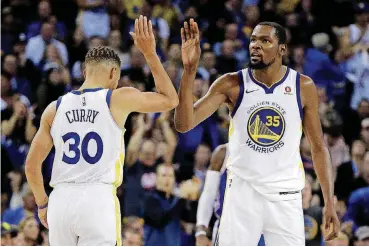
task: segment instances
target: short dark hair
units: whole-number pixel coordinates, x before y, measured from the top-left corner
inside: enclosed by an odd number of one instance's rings
[[[260,25],[269,26],[274,28],[275,30],[275,34],[277,37],[279,41],[279,44],[286,44],[287,40],[287,36],[285,28],[281,25],[275,22],[262,22],[257,25]]]
[[[93,48],[88,51],[85,57],[85,62],[86,64],[91,63],[108,62],[112,62],[117,64],[120,69],[121,62],[119,57],[117,53],[112,49],[108,47],[104,46],[98,46],[100,47]]]

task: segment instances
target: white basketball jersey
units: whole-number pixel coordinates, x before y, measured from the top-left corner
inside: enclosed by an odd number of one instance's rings
[[[53,187],[56,185],[66,183],[100,183],[111,184],[118,186],[122,183],[123,173],[124,151],[124,130],[120,129],[111,115],[109,107],[112,90],[97,88],[95,89],[86,89],[82,91],[73,91],[59,98],[57,104],[57,111],[51,129],[51,133],[55,148],[55,154],[50,185]]]
[[[240,91],[237,103],[232,113],[232,118],[229,133],[229,148],[230,154],[227,168],[232,172],[251,183],[256,190],[263,194],[288,192],[301,190],[304,186],[304,172],[300,155],[299,149],[302,132],[302,110],[300,94],[300,74],[288,67],[285,76],[278,82],[274,84],[270,88],[258,81],[253,77],[250,69],[244,69],[238,72],[240,84]]]

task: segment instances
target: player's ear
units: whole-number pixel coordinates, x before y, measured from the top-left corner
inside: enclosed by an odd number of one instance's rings
[[[286,55],[287,51],[287,45],[285,44],[280,44],[279,47],[280,52],[281,56],[282,56]]]
[[[113,79],[116,72],[116,68],[114,67],[112,67],[110,71],[110,74],[109,79]]]

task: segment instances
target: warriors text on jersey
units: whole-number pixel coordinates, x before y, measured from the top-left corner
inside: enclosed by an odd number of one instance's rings
[[[250,182],[255,189],[263,194],[288,192],[301,190],[304,186],[304,174],[299,149],[302,132],[302,119],[303,115],[300,94],[300,74],[292,69],[287,68],[285,75],[280,81],[272,85],[270,88],[259,82],[254,78],[250,69],[244,69],[238,72],[240,83],[240,91],[237,103],[232,113],[232,119],[229,132],[230,135],[229,144],[230,155],[228,163],[228,169],[243,179]]]
[[[55,157],[52,171],[51,186],[66,183],[96,183],[111,184],[118,186],[122,183],[124,154],[124,130],[120,129],[111,115],[109,107],[112,90],[98,88],[96,89],[86,89],[82,92],[78,91],[73,91],[60,98],[57,102],[57,111],[51,129],[51,133],[55,147]]]

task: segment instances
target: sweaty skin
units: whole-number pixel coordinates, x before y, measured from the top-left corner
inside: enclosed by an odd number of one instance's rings
[[[190,28],[186,21],[184,27],[181,31],[182,41],[182,57],[184,68],[179,91],[179,104],[175,111],[175,126],[178,132],[187,132],[196,126],[211,115],[219,108],[221,104],[226,103],[230,112],[233,110],[240,90],[238,77],[236,73],[232,73],[226,74],[217,79],[210,88],[206,95],[199,100],[194,105],[192,95],[194,81],[201,51],[199,45],[199,34],[196,22],[190,19]],[[305,133],[310,143],[313,157],[313,161],[316,174],[321,185],[325,204],[324,217],[324,223],[325,229],[329,232],[325,240],[331,240],[337,236],[339,229],[339,221],[336,214],[333,199],[333,182],[331,161],[328,150],[324,142],[318,110],[318,106],[319,102],[316,88],[311,78],[301,75],[300,80],[300,86],[304,116],[302,124],[304,133]],[[261,61],[271,65],[264,69],[258,70],[253,70],[254,77],[268,86],[270,86],[284,76],[285,70],[282,64],[282,58],[286,51],[286,45],[280,44],[273,27],[262,25],[258,25],[252,33],[250,45],[251,62],[257,63]]]

